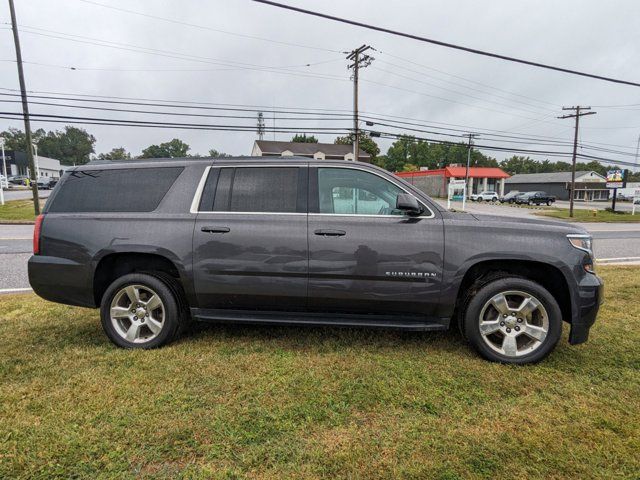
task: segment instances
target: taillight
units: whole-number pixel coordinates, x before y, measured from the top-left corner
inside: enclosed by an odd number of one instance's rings
[[[40,240],[42,224],[44,217],[43,213],[37,216],[35,222],[33,236],[33,251],[34,255],[38,255],[40,252]]]

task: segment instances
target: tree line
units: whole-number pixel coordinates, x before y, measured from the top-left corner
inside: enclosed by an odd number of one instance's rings
[[[123,147],[116,147],[109,151],[95,155],[95,148],[96,138],[84,129],[66,125],[63,130],[51,131],[47,132],[43,129],[39,129],[32,132],[32,142],[37,146],[39,155],[60,160],[62,165],[80,165],[88,163],[91,159],[106,160],[125,160],[139,158],[175,158],[184,157],[199,158],[204,156],[199,154],[189,154],[190,146],[181,140],[176,138],[166,142],[144,148],[139,155],[133,155]],[[0,133],[5,140],[5,148],[9,150],[27,151],[26,135],[22,130],[15,128],[10,128]],[[220,157],[231,156],[212,148],[208,153],[207,157]]]
[[[125,160],[139,158],[199,158],[204,156],[190,152],[190,145],[177,138],[158,144],[150,145],[142,150],[139,155],[133,155],[123,147],[116,147],[109,151],[95,155],[95,137],[83,129],[66,125],[63,130],[49,131],[40,128],[32,133],[33,141],[38,147],[38,153],[43,156],[59,159],[63,165],[78,165],[86,163],[93,158],[101,160]],[[403,171],[416,171],[422,168],[434,169],[443,168],[452,164],[466,165],[468,152],[467,144],[463,142],[442,144],[430,142],[410,136],[400,136],[383,155],[378,145],[368,134],[362,133],[360,140],[360,148],[371,156],[373,163],[392,172]],[[500,161],[477,150],[471,150],[471,165],[482,167],[499,167],[511,175],[522,173],[539,173],[571,171],[571,164],[565,161],[535,160],[527,156],[516,155]],[[26,137],[23,131],[15,128],[10,128],[0,134],[5,140],[5,148],[10,150],[27,151]],[[590,170],[605,176],[607,171],[618,167],[592,161],[588,163],[578,163],[578,170]],[[313,135],[297,134],[290,141],[295,142],[318,143],[318,139]],[[353,134],[335,138],[334,144],[353,145]],[[224,157],[232,156],[212,148],[206,157]],[[640,172],[629,175],[628,181],[640,181]]]

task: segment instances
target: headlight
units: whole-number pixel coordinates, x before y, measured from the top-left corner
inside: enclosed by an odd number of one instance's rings
[[[569,241],[574,247],[579,249],[585,251],[591,255],[593,251],[592,248],[592,238],[590,235],[578,234],[568,234],[567,237]]]
[[[566,235],[569,241],[574,247],[578,249],[586,252],[588,256],[584,258],[583,264],[584,270],[590,273],[595,273],[595,268],[593,256],[593,241],[591,235],[577,234]]]

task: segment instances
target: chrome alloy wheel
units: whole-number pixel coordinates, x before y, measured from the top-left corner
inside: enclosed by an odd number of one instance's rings
[[[165,308],[158,294],[147,286],[135,284],[123,287],[115,294],[110,306],[110,316],[112,325],[119,336],[132,343],[145,343],[152,340],[161,332],[165,316]]]
[[[500,354],[510,357],[517,357],[531,353],[542,345],[549,331],[549,320],[547,312],[540,300],[527,292],[515,291],[505,291],[497,294],[487,301],[481,311],[479,319],[479,326],[481,337],[489,347]]]

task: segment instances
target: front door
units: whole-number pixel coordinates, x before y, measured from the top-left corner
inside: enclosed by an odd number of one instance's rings
[[[302,310],[306,307],[308,266],[307,225],[307,166],[235,166],[211,167],[201,195],[193,239],[193,260],[194,278],[199,307],[203,309],[227,309]]]
[[[310,168],[309,261],[309,308],[314,311],[326,312],[396,314],[400,313],[426,315],[434,313],[439,300],[442,277],[444,240],[442,219],[434,212],[425,207],[425,212],[420,217],[407,217],[395,209],[397,194],[406,192],[392,176],[361,167],[327,167]]]

